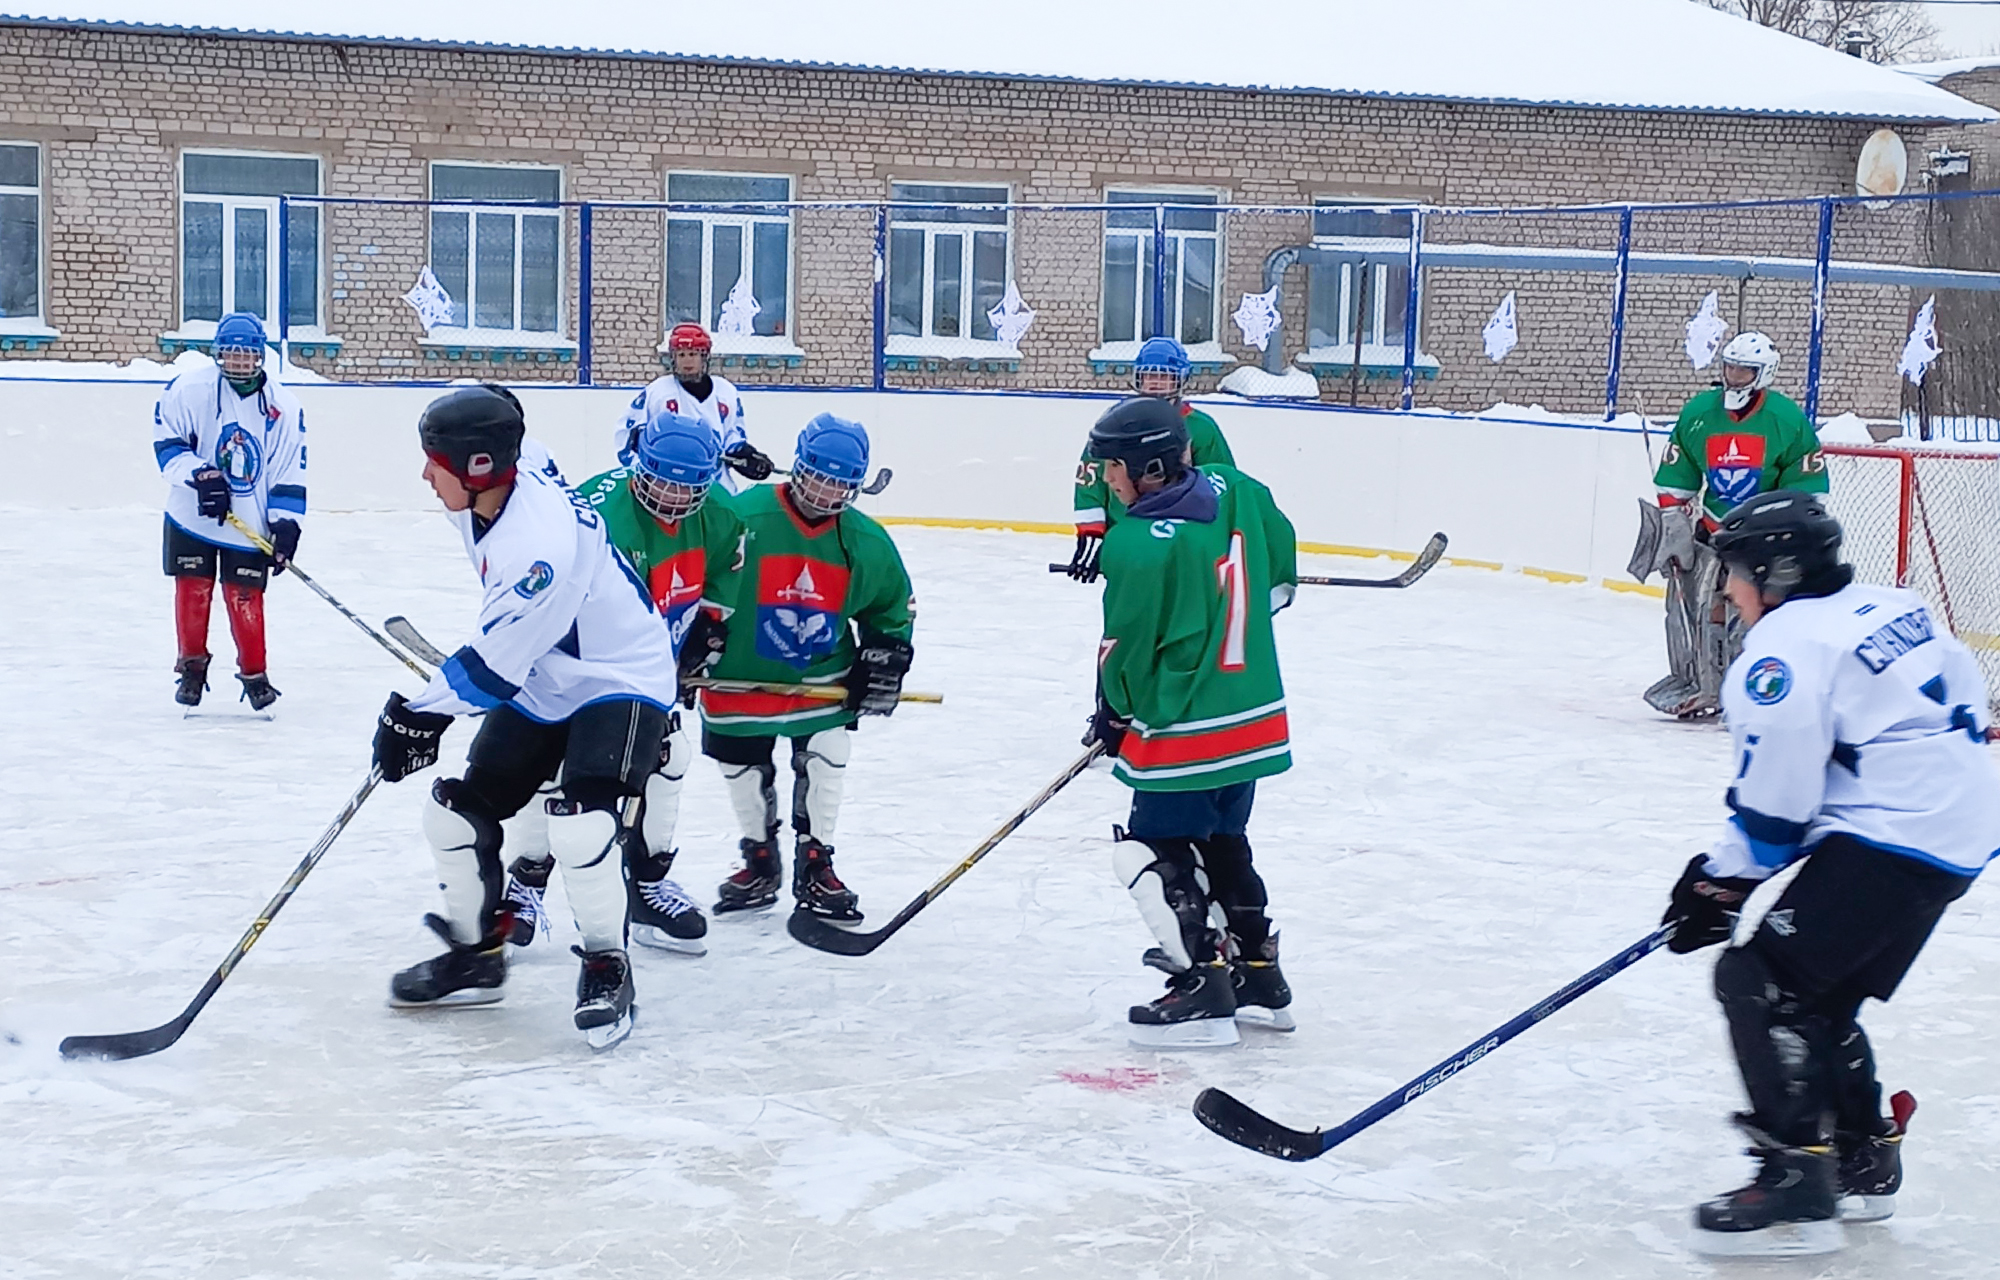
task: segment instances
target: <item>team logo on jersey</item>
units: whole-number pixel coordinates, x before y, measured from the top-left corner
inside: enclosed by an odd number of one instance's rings
[[[1745,691],[1754,703],[1766,706],[1778,703],[1786,697],[1792,685],[1792,675],[1786,663],[1774,656],[1767,656],[1759,659],[1750,666],[1745,677]]]
[[[1763,436],[1750,433],[1719,433],[1706,441],[1707,465],[1707,485],[1712,497],[1727,505],[1733,506],[1754,496],[1761,490],[1761,480],[1768,444]]]
[[[1180,521],[1171,519],[1163,519],[1152,522],[1150,529],[1152,536],[1161,539],[1172,539],[1177,531]]]
[[[676,654],[685,640],[704,590],[705,552],[697,548],[683,551],[652,570],[650,590],[659,612],[667,619]]]
[[[774,555],[763,558],[758,567],[756,649],[758,656],[803,668],[834,652],[845,629],[844,610],[851,572],[846,566],[797,555]]]
[[[531,599],[554,583],[555,576],[552,568],[547,562],[537,561],[530,566],[528,571],[521,580],[514,584],[513,591],[525,599]]]
[[[1779,935],[1789,937],[1797,932],[1794,916],[1795,908],[1785,908],[1767,913],[1763,923]]]
[[[233,492],[243,494],[252,492],[261,471],[261,447],[256,439],[239,424],[231,424],[224,432],[216,447],[216,465],[225,475]]]

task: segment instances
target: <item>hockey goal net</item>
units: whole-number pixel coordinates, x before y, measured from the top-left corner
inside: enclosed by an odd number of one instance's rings
[[[2000,712],[2000,452],[1827,445],[1831,509],[1845,530],[1844,552],[1862,581],[1908,587],[1925,599],[1934,613],[1971,650],[1985,675],[1990,703]]]

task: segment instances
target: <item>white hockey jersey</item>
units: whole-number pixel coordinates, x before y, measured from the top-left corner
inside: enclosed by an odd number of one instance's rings
[[[232,511],[249,527],[268,537],[271,518],[288,519],[303,525],[306,508],[305,416],[296,398],[267,371],[263,386],[250,396],[238,396],[217,366],[179,374],[164,389],[155,406],[154,447],[158,464],[169,485],[165,515],[193,538],[218,546],[252,551],[253,543],[230,524],[198,515],[196,491],[189,483],[195,472],[211,465],[223,472],[230,486]]]
[[[1901,589],[1855,583],[1829,596],[1790,600],[1758,621],[1724,679],[1723,709],[1734,743],[1738,769],[1726,800],[1733,814],[1707,857],[1712,874],[1765,878],[1835,833],[1960,874],[1975,875],[2000,851],[2000,778],[1984,740],[1988,722],[1986,682],[1968,650],[1934,620],[1917,594]]]
[[[748,442],[743,426],[743,411],[740,393],[731,381],[711,374],[711,393],[707,400],[697,400],[671,373],[651,382],[634,398],[617,433],[616,445],[619,464],[628,467],[635,466],[637,434],[655,414],[666,411],[703,421],[713,429],[720,452]],[[740,492],[751,482],[724,466],[720,481],[730,493]]]
[[[451,513],[485,589],[476,638],[456,651],[410,705],[415,710],[460,715],[505,704],[544,724],[564,721],[590,703],[613,698],[635,698],[671,711],[679,689],[671,636],[643,583],[607,541],[601,518],[551,475],[546,448],[528,441],[506,506],[482,533],[471,511]]]

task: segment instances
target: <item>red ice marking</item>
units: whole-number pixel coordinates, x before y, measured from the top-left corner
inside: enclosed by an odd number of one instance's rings
[[[1159,1083],[1164,1079],[1161,1073],[1150,1069],[1121,1067],[1099,1072],[1061,1071],[1058,1076],[1066,1082],[1099,1092],[1131,1092]]]

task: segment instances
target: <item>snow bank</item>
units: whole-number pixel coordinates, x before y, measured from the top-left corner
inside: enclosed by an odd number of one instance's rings
[[[1230,372],[1219,383],[1219,391],[1251,399],[1300,399],[1317,400],[1319,393],[1318,380],[1311,374],[1296,368],[1289,369],[1283,374],[1274,375],[1252,366],[1242,365]]]
[[[213,367],[212,357],[198,350],[191,349],[180,352],[169,364],[136,357],[128,363],[61,360],[0,360],[0,379],[87,381],[125,381],[163,383],[188,370]],[[327,378],[311,369],[288,362],[281,364],[273,357],[268,365],[286,385],[329,382]]]

